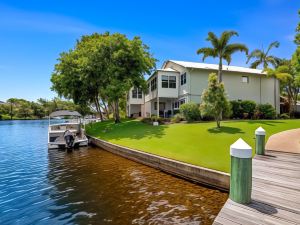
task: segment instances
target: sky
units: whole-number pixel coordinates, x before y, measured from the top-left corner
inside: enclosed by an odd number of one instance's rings
[[[23,98],[33,101],[39,98],[51,99],[57,95],[51,91],[51,85],[50,78],[60,53],[74,47],[76,40],[83,35],[108,31],[126,34],[130,38],[139,35],[158,61],[157,65],[158,69],[166,59],[202,62],[201,57],[196,54],[198,48],[210,46],[206,39],[209,30],[219,35],[223,30],[234,30],[239,33],[239,37],[234,37],[232,41],[246,44],[250,51],[256,48],[266,48],[272,41],[280,41],[280,48],[272,50],[272,54],[282,58],[290,58],[296,48],[293,41],[297,24],[300,20],[297,13],[300,8],[300,0],[251,0],[246,1],[236,0],[217,1],[189,0],[181,1],[171,0],[133,1],[125,0],[121,1],[65,0],[30,0],[24,1],[0,0],[0,102],[12,97]],[[241,66],[247,66],[245,54],[236,53],[230,65]],[[209,58],[204,62],[211,63],[217,63],[217,59]]]

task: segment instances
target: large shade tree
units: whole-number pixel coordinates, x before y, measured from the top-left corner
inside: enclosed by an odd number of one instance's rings
[[[274,67],[278,66],[280,63],[280,58],[277,57],[273,55],[270,55],[270,51],[274,48],[278,48],[280,44],[278,41],[277,41],[270,43],[267,49],[265,50],[264,48],[260,49],[256,49],[254,50],[248,55],[247,64],[253,59],[255,60],[250,64],[251,69],[252,68],[256,68],[261,65],[264,69],[268,68],[271,64]]]
[[[133,85],[146,90],[146,83],[144,79],[144,74],[150,74],[155,65],[155,60],[149,51],[149,47],[144,44],[138,36],[130,40],[124,35],[118,33],[110,34],[108,32],[103,34],[93,34],[89,36],[83,36],[77,43],[74,49],[67,52],[62,53],[59,59],[59,63],[55,67],[51,80],[53,84],[52,89],[56,91],[60,95],[66,98],[73,99],[75,103],[83,105],[93,103],[102,117],[100,101],[104,104],[103,98],[111,104],[114,111],[114,118],[116,123],[120,122],[119,102],[126,94]]]
[[[232,60],[232,54],[239,51],[248,54],[248,49],[245,44],[237,43],[229,43],[231,38],[234,36],[238,36],[238,33],[235,31],[224,31],[219,38],[213,32],[209,32],[206,40],[210,42],[212,46],[210,47],[204,47],[197,50],[197,54],[199,54],[203,55],[202,60],[203,61],[208,57],[218,58],[219,62],[218,75],[218,83],[222,82],[222,72],[223,60],[225,60],[229,66]]]

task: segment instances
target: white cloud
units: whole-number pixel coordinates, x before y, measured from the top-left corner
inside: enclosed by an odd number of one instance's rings
[[[44,13],[29,11],[22,10],[14,8],[3,6],[0,5],[0,9],[1,13],[0,18],[0,26],[3,30],[3,28],[13,30],[26,30],[42,32],[55,33],[86,33],[96,31],[103,31],[98,28],[92,25],[74,18],[65,16],[59,14],[51,13]]]

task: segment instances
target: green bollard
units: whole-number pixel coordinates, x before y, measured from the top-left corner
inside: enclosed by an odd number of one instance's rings
[[[265,134],[266,134],[265,130],[261,127],[260,127],[255,130],[256,140],[256,154],[259,155],[264,155],[265,153]]]
[[[230,188],[230,193],[229,198],[235,202],[242,204],[247,204],[251,202],[252,180],[252,149],[244,140],[240,138],[235,143],[230,146],[231,164]]]

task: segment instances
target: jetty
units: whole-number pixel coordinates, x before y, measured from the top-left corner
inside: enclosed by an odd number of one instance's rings
[[[215,225],[219,225],[223,224],[230,225],[244,224],[248,225],[267,224],[276,224],[281,225],[300,224],[300,154],[267,150],[265,155],[257,155],[253,158],[252,183],[252,193],[251,202],[248,204],[240,204],[228,199],[213,223]]]

